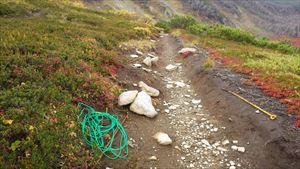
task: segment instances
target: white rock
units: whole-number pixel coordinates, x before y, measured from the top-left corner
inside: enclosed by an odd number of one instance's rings
[[[238,144],[238,140],[233,140],[232,143],[234,144]]]
[[[194,168],[195,167],[194,164],[190,164],[190,166],[188,167]]]
[[[197,100],[193,99],[192,102],[194,104],[200,104],[201,102],[201,100]]]
[[[143,66],[140,64],[133,64],[133,67],[136,68],[141,68]]]
[[[152,58],[157,57],[155,55],[148,53],[149,54],[146,54]]]
[[[136,97],[138,93],[138,91],[136,90],[131,90],[133,91],[128,91],[124,92],[119,96],[118,101],[118,105],[121,106],[127,105],[133,102]]]
[[[209,140],[203,139],[202,138],[201,142],[206,145],[209,146],[211,146],[209,142],[207,141]]]
[[[143,55],[143,53],[137,49],[136,48],[136,53],[139,55]]]
[[[230,166],[229,169],[236,169],[236,167],[234,166]]]
[[[151,58],[151,63],[153,64],[157,64],[157,63],[159,59],[158,57],[155,57]]]
[[[132,104],[131,103],[130,110],[138,114],[144,115],[151,118],[155,117],[158,114],[152,104],[151,98],[146,92],[142,91],[138,93],[137,96]]]
[[[230,165],[233,166],[235,165],[235,162],[233,161],[229,161]]]
[[[148,72],[153,72],[151,71],[153,70],[149,69],[143,67],[142,69],[147,72],[150,73]]]
[[[149,67],[151,67],[152,66],[151,57],[146,57],[143,61],[143,63]]]
[[[174,84],[178,87],[184,87],[185,85],[185,83],[181,82],[175,82]]]
[[[173,105],[172,105],[168,108],[171,110],[174,110],[178,107]]]
[[[217,150],[225,152],[228,150],[222,147],[217,147]]]
[[[135,87],[139,86],[135,83],[133,83],[133,86]]]
[[[170,64],[168,65],[164,68],[168,71],[172,71],[177,69],[177,66]]]
[[[151,96],[155,96],[153,97],[159,96],[160,93],[159,90],[156,89],[147,85],[147,84],[141,81],[139,83],[139,87],[144,91]]]
[[[180,151],[182,150],[178,147],[180,146],[175,146],[174,148]],[[181,156],[181,158],[182,158],[182,157]]]
[[[238,148],[238,147],[234,145],[232,146],[231,147],[232,150],[237,150]]]
[[[240,152],[244,153],[245,151],[245,147],[239,147],[236,149]]]
[[[108,167],[105,168],[108,169],[112,169],[114,168]]]
[[[147,159],[149,160],[155,160],[153,161],[157,160],[157,157],[156,156],[152,156]]]
[[[173,88],[173,85],[172,84],[168,84],[167,83],[166,88],[171,89],[169,88]]]
[[[130,57],[135,58],[140,57],[138,55],[132,54],[131,53]]]
[[[172,141],[170,137],[169,138],[168,134],[161,132],[159,132],[157,133],[152,137],[156,139],[159,144],[164,145],[168,145],[172,143]]]
[[[196,51],[196,49],[194,48],[183,48],[179,51],[177,52],[180,54],[187,52],[190,52],[195,53]]]
[[[225,140],[221,143],[224,145],[226,145],[230,143],[229,140]]]

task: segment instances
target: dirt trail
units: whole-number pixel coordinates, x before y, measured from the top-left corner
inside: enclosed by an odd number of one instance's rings
[[[181,48],[181,44],[174,38],[169,35],[164,35],[157,41],[157,53],[160,58],[159,64],[151,68],[152,72],[146,72],[141,69],[133,69],[130,67],[126,67],[117,74],[121,77],[123,87],[127,89],[139,89],[131,84],[143,81],[161,91],[161,95],[157,98],[153,98],[154,105],[157,109],[160,115],[153,119],[131,113],[129,113],[129,120],[125,126],[127,132],[130,139],[129,157],[125,159],[121,159],[112,161],[105,159],[102,167],[123,168],[198,168],[218,169],[228,168],[232,169],[237,168],[262,168],[266,169],[287,168],[286,165],[280,166],[279,163],[288,162],[277,158],[267,157],[272,153],[280,153],[280,149],[276,145],[266,148],[267,139],[279,137],[280,132],[276,130],[276,126],[268,125],[270,128],[256,127],[264,122],[258,120],[259,124],[254,124],[256,119],[251,118],[249,114],[243,115],[239,115],[246,111],[251,113],[255,112],[252,108],[227,94],[222,93],[216,83],[212,83],[210,78],[202,74],[200,68],[201,61],[200,57],[204,57],[203,51],[184,60],[178,56],[177,51]],[[168,146],[160,146],[152,137],[155,133],[161,131],[169,134],[173,141],[172,145]],[[169,64],[178,65],[177,69],[169,72],[164,68]],[[240,152],[232,149],[238,147],[245,147],[245,152]],[[142,63],[143,58],[136,59],[129,62],[132,63]],[[269,129],[275,131],[265,137],[263,132],[270,133]],[[156,156],[158,160],[149,160],[149,156]],[[239,105],[238,107],[230,105]],[[243,148],[238,149],[243,151]]]

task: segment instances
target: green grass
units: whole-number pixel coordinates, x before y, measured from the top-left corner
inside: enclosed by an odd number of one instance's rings
[[[98,109],[105,110],[106,106],[110,109],[120,89],[114,82],[110,72],[122,60],[117,47],[121,42],[146,37],[155,31],[153,27],[110,12],[96,12],[82,7],[78,1],[50,1],[26,0],[24,1],[0,1],[0,85],[1,89],[0,102],[0,166],[4,168],[57,168],[64,166],[82,168],[86,163],[92,167],[96,161],[91,153],[90,149],[84,145],[80,135],[79,125],[77,122],[78,108],[72,101],[75,97],[96,104]],[[5,123],[6,120],[13,120],[12,124]]]
[[[293,47],[288,43],[283,41],[279,42],[273,42],[263,37],[258,37],[246,31],[240,29],[218,24],[214,24],[210,25],[198,22],[194,18],[190,16],[176,16],[167,21],[162,21],[157,23],[156,26],[160,27],[167,31],[168,31],[172,28],[186,29],[189,33],[203,37],[207,37],[205,36],[220,38],[226,40],[230,40],[247,44],[252,45],[259,47],[271,49],[275,49],[282,52],[291,54],[296,53],[300,54],[300,49]]]

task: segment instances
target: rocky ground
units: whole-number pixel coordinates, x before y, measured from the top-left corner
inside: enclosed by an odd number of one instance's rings
[[[159,62],[151,67],[147,67],[142,63],[145,57],[137,56],[129,57],[129,66],[118,73],[123,87],[128,90],[141,90],[138,86],[139,81],[143,81],[150,86],[160,91],[159,97],[152,97],[153,104],[159,114],[154,118],[150,118],[129,112],[129,120],[124,124],[129,137],[129,158],[112,161],[104,159],[101,167],[120,168],[211,168],[215,169],[222,168],[234,169],[239,168],[263,168],[267,169],[284,168],[296,168],[299,159],[296,155],[289,156],[286,154],[292,150],[291,145],[298,144],[287,139],[291,137],[284,137],[285,140],[281,140],[283,131],[279,124],[284,121],[285,117],[280,117],[276,123],[270,121],[262,114],[255,113],[254,109],[220,89],[224,87],[240,92],[245,90],[236,85],[236,81],[246,77],[239,76],[223,68],[203,72],[200,67],[201,59],[208,56],[204,49],[198,49],[194,55],[183,60],[177,53],[183,45],[177,40],[169,35],[163,33],[157,41],[157,47],[153,54],[159,56]],[[172,140],[172,145],[161,145],[152,137],[158,132],[166,132]],[[256,89],[248,90],[253,98],[263,99],[265,108],[268,102],[264,102],[271,98],[253,97],[257,94],[261,97],[262,93],[257,93]],[[278,116],[282,114],[283,108],[276,102],[271,100]]]

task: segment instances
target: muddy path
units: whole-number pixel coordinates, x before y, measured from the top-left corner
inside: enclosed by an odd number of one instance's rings
[[[204,71],[201,66],[203,61],[207,54],[204,49],[198,49],[197,53],[185,59],[181,58],[177,53],[182,47],[180,41],[169,35],[163,35],[157,41],[157,46],[155,53],[159,56],[160,60],[158,64],[152,67],[150,72],[139,68],[132,68],[132,64],[137,63],[142,63],[143,57],[137,58],[130,58],[129,64],[118,73],[122,85],[126,90],[139,89],[136,85],[139,81],[143,81],[154,88],[159,89],[161,93],[159,97],[152,99],[153,103],[159,114],[153,119],[152,119],[129,112],[129,118],[125,125],[126,130],[130,141],[129,156],[125,159],[112,160],[103,159],[102,168],[110,167],[115,169],[122,168],[206,168],[212,169],[227,168],[233,169],[236,168],[278,169],[280,168],[295,169],[299,168],[299,158],[290,152],[296,143],[289,141],[284,129],[281,125],[287,118],[280,116],[276,123],[270,121],[261,114],[256,114],[254,109],[221,89],[228,88],[233,90],[232,85],[231,86],[224,82],[224,78],[215,76],[212,72],[221,70]],[[168,133],[173,141],[172,145],[164,146],[159,145],[152,137],[155,133],[160,131]],[[169,64],[176,65],[177,69],[172,71],[168,71],[164,68]],[[156,156],[158,160],[148,160],[152,156]]]

